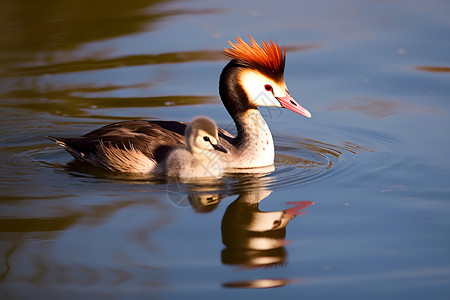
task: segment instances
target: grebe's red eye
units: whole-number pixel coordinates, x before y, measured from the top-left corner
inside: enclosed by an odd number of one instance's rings
[[[273,89],[271,85],[267,84],[264,86],[266,91],[272,91],[272,89]]]

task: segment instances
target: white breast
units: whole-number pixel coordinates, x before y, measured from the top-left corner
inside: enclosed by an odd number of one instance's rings
[[[235,152],[228,156],[227,171],[235,171],[235,169],[253,168],[257,168],[273,166],[274,162],[274,152],[275,154],[273,139],[272,135],[267,124],[260,113],[257,109],[250,109],[244,116],[241,123],[245,130],[244,143],[237,148]]]

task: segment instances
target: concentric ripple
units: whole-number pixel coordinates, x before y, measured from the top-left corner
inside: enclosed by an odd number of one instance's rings
[[[275,169],[265,173],[227,174],[220,180],[191,183],[187,184],[175,181],[168,181],[160,177],[154,177],[150,178],[146,175],[127,175],[108,172],[73,161],[66,153],[60,151],[56,153],[54,147],[44,147],[40,153],[28,153],[47,168],[52,168],[67,172],[76,177],[93,178],[111,180],[116,180],[132,184],[145,184],[153,187],[159,191],[163,189],[168,191],[177,202],[185,199],[187,194],[192,193],[200,195],[205,194],[205,201],[209,201],[208,195],[215,195],[212,199],[218,199],[244,191],[250,191],[256,187],[271,190],[283,189],[301,185],[314,181],[331,179],[335,176],[344,176],[359,166],[362,156],[396,151],[401,148],[400,143],[394,138],[383,133],[353,128],[336,128],[339,142],[335,144],[324,141],[288,136],[275,136],[276,153],[275,160]],[[187,204],[176,204],[183,206]]]
[[[378,153],[385,153],[394,152],[401,148],[401,144],[394,138],[384,133],[354,128],[337,128],[336,130],[342,139],[338,145],[322,141],[290,136],[275,136],[276,151],[275,162],[275,171],[264,174],[260,174],[260,180],[266,188],[273,190],[287,188],[304,184],[312,181],[323,180],[337,176],[342,176],[356,169],[361,162],[357,160],[365,155],[375,155]],[[242,185],[242,181],[231,183],[232,188],[238,188],[238,185]]]

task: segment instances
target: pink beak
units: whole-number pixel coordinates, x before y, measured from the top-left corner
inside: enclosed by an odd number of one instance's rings
[[[278,99],[282,106],[292,111],[300,114],[309,118],[311,118],[311,113],[300,105],[288,94],[286,96],[282,97],[275,97]]]

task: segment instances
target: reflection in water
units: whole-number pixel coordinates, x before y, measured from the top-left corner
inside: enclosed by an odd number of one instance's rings
[[[72,50],[91,42],[96,42],[153,29],[155,23],[169,16],[194,13],[212,13],[212,10],[163,10],[160,6],[174,1],[162,0],[130,0],[125,2],[117,1],[61,0],[26,1],[7,1],[2,1],[2,12],[0,16],[3,31],[0,37],[0,51],[10,53],[15,59],[37,58],[40,53],[41,59],[48,60],[56,57],[48,56],[51,52],[56,56],[60,54],[56,51]]]
[[[164,5],[174,1],[166,0],[132,0],[125,2],[72,0],[16,1],[2,0],[0,18],[0,96],[7,99],[7,106],[60,115],[77,116],[88,115],[82,110],[88,108],[113,108],[119,106],[135,107],[162,106],[169,104],[190,105],[211,102],[211,97],[181,97],[164,95],[156,98],[142,97],[124,97],[124,92],[145,90],[148,86],[144,84],[125,84],[112,81],[109,69],[126,69],[128,78],[130,68],[154,64],[217,60],[224,59],[220,51],[184,51],[155,54],[123,55],[114,53],[121,47],[115,40],[127,36],[137,35],[152,30],[156,24],[172,16],[195,14],[210,14],[217,11],[209,9],[189,9],[167,10]],[[88,79],[84,84],[75,79],[84,78],[89,71],[102,73],[93,81]],[[150,45],[141,43],[138,48],[145,52],[152,51]],[[165,75],[159,74],[152,80],[152,84],[165,79]],[[112,43],[98,48],[94,43]],[[109,78],[108,82],[102,84],[100,78]],[[83,76],[76,73],[83,72]]]
[[[297,216],[306,213],[302,210],[315,203],[311,201],[296,201],[286,203],[292,207],[277,211],[260,211],[259,202],[268,197],[272,193],[263,184],[264,179],[249,175],[242,178],[241,183],[244,183],[238,191],[239,197],[228,206],[222,220],[221,230],[222,234],[222,241],[225,246],[221,254],[222,262],[227,265],[235,265],[244,269],[277,266],[284,265],[287,255],[285,247],[286,228],[290,221]],[[212,193],[208,193],[198,187],[190,187],[189,192],[189,200],[196,211],[204,212],[213,210],[218,204],[222,197]],[[264,288],[285,286],[290,281],[283,279],[257,279],[259,280],[241,281],[224,283],[223,287],[242,288]]]
[[[69,216],[41,219],[43,218],[29,218],[25,219],[21,218],[16,218],[0,219],[0,233],[21,233],[44,232],[50,232],[61,231],[65,230],[71,226],[78,221],[82,214],[74,214]]]
[[[210,51],[204,50],[202,51],[176,52],[172,53],[148,54],[124,56],[116,58],[105,58],[102,54],[98,57],[91,57],[87,59],[60,63],[48,64],[40,66],[22,67],[11,69],[8,76],[14,75],[19,76],[33,76],[47,74],[53,74],[77,72],[96,71],[107,69],[119,68],[150,65],[159,64],[193,62],[198,61],[209,61],[224,60],[224,57],[221,51]]]
[[[268,288],[281,287],[286,285],[290,283],[291,281],[292,280],[282,279],[256,279],[258,280],[238,281],[228,282],[223,284],[224,287],[231,288],[244,288],[259,289]]]
[[[75,55],[67,52],[77,50],[88,43],[101,41],[139,32],[171,13],[164,13],[160,11],[147,9],[167,1],[159,0],[130,0],[125,3],[113,1],[61,0],[26,1],[2,1],[2,12],[0,16],[0,22],[2,26],[2,33],[0,37],[0,59],[6,75],[11,70],[24,63],[33,64],[45,64],[62,58],[66,61]]]
[[[197,181],[197,184],[192,184],[186,185],[179,182],[177,178],[170,178],[167,187],[167,196],[170,202],[177,207],[187,207],[191,206],[197,213],[206,213],[214,210],[220,202],[225,196],[218,194],[218,191],[226,189],[223,181],[219,180],[211,180]]]
[[[0,272],[0,282],[26,282],[41,286],[50,286],[54,284],[94,285],[109,284],[115,285],[131,279],[136,280],[134,273],[140,266],[129,265],[125,267],[119,262],[133,261],[134,257],[129,257],[129,252],[136,248],[142,247],[150,253],[154,252],[157,247],[149,237],[153,232],[170,223],[171,217],[165,206],[160,201],[147,197],[140,199],[116,199],[112,195],[103,203],[99,203],[102,199],[94,197],[79,208],[77,212],[72,211],[76,205],[71,205],[68,199],[57,198],[61,203],[61,207],[54,205],[50,211],[47,206],[50,199],[35,199],[33,210],[40,217],[32,218],[28,217],[27,205],[16,204],[20,209],[15,213],[21,216],[14,218],[6,216],[0,216],[0,253],[1,257]],[[138,216],[141,210],[149,220],[141,221],[138,228],[128,228],[124,230],[120,227],[114,229],[114,238],[110,238],[111,224],[121,214],[132,211],[134,216]],[[154,282],[158,283],[157,276],[157,270],[148,269],[147,276],[154,276]],[[110,231],[102,231],[103,226],[108,226]],[[118,244],[117,241],[128,241],[124,244]],[[110,255],[117,255],[110,261]],[[137,205],[140,209],[131,209]],[[99,251],[102,256],[95,256]],[[107,264],[103,268],[102,263]],[[96,236],[100,230],[101,234]]]
[[[141,265],[147,269],[154,261],[141,263],[135,267],[133,257],[128,255],[139,249],[144,250],[150,258],[154,258],[160,245],[153,244],[150,238],[153,232],[171,222],[170,214],[160,200],[146,198],[140,199],[116,199],[112,196],[107,198],[103,204],[96,203],[102,199],[92,199],[91,203],[83,205],[78,212],[71,212],[71,205],[64,211],[55,209],[56,215],[45,218],[41,212],[39,218],[22,217],[14,218],[0,217],[0,238],[4,243],[1,255],[4,261],[0,274],[0,280],[5,281],[17,280],[42,285],[51,285],[57,283],[80,285],[116,284],[128,281],[139,281],[136,272],[141,272]],[[239,197],[228,206],[222,220],[222,238],[225,248],[222,252],[222,260],[224,264],[252,268],[283,265],[286,259],[285,241],[286,227],[293,218],[304,212],[300,211],[314,203],[310,201],[298,201],[287,203],[291,207],[278,211],[261,211],[258,206],[260,201],[268,197],[272,192],[266,188],[265,177],[259,178],[254,175],[240,175],[239,179],[242,184],[239,189],[233,188],[231,193],[238,193]],[[196,212],[205,213],[214,210],[225,196],[229,196],[230,189],[222,181],[214,184],[180,185],[176,183],[169,183],[170,188],[178,187],[174,192],[176,196],[168,194],[173,204],[178,198],[184,196],[183,201],[188,201]],[[287,285],[291,280],[269,278],[245,281],[223,283],[223,287],[246,288],[266,288]],[[140,215],[146,220],[137,223],[138,228],[126,228],[122,232],[120,215],[127,217],[127,212],[136,217]],[[51,255],[63,249],[71,254],[67,260],[61,261]],[[158,283],[158,271],[150,268],[145,272],[154,284]],[[108,233],[114,228],[114,238],[97,236],[96,233],[104,234],[102,226],[108,226]],[[108,255],[120,257],[120,262],[109,261]],[[31,261],[20,259],[34,253]],[[117,242],[124,240],[128,243],[118,245]],[[106,268],[100,267],[103,263],[109,266]],[[100,257],[96,256],[96,252],[103,253]],[[66,200],[60,205],[67,205]],[[178,242],[179,248],[184,246]]]
[[[213,103],[217,102],[217,98],[210,96],[155,96],[137,97],[124,99],[119,97],[88,97],[83,95],[84,91],[78,87],[64,88],[63,90],[48,92],[31,89],[26,89],[11,91],[1,95],[13,100],[6,102],[3,106],[8,108],[23,109],[27,109],[36,113],[50,113],[56,115],[70,115],[73,117],[85,117],[101,119],[102,118],[110,119],[110,117],[100,116],[93,116],[86,110],[94,107],[98,109],[105,108],[127,108],[134,107],[136,108],[175,105],[179,106],[184,105],[195,105]],[[93,92],[105,90],[106,88],[98,88],[93,87],[89,89]],[[107,87],[108,90],[127,88],[123,86]],[[124,120],[133,119],[133,117],[122,118]],[[36,99],[32,102],[28,99]],[[120,117],[114,117],[116,121]],[[39,99],[47,99],[44,101]],[[49,100],[52,101],[49,105]]]
[[[431,72],[436,72],[441,73],[450,72],[450,67],[432,66],[416,66],[415,68],[418,70],[422,71]]]
[[[293,218],[301,214],[300,210],[308,207],[314,203],[310,201],[302,201],[290,202],[291,208],[280,211],[261,211],[258,206],[260,201],[270,195],[270,191],[262,189],[254,191],[241,193],[238,198],[227,208],[222,221],[222,241],[226,247],[222,252],[222,262],[229,265],[238,265],[247,268],[275,266],[284,264],[286,259],[285,241],[286,231],[286,227]]]

